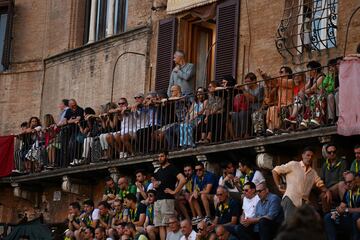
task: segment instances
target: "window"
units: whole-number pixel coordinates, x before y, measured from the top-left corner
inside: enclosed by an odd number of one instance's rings
[[[0,0],[0,71],[3,71],[9,68],[10,58],[11,36],[12,32],[12,28],[13,6],[13,1],[2,1]]]
[[[337,46],[337,24],[338,0],[289,0],[285,2],[285,7],[283,17],[279,26],[277,33],[276,45],[280,54],[284,56],[295,56],[307,52],[318,51],[335,47]]]
[[[126,31],[127,8],[128,0],[86,0],[85,28],[84,35],[84,43],[91,43],[122,32]]]

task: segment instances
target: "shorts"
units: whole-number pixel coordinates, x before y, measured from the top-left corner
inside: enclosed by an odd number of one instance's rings
[[[175,216],[175,199],[164,199],[160,200],[157,200],[154,204],[154,225],[157,227],[163,226],[167,226],[169,218]]]

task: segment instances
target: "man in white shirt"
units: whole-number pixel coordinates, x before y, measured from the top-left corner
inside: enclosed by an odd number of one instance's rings
[[[245,219],[252,218],[255,216],[255,212],[256,206],[260,199],[256,193],[256,187],[254,183],[252,182],[246,182],[244,186],[244,192],[243,207],[242,205],[243,212],[240,221],[242,225]]]
[[[192,225],[190,221],[187,219],[186,219],[181,222],[181,231],[183,235],[180,240],[196,240],[196,232],[192,229]]]
[[[169,230],[167,233],[166,240],[180,240],[183,235],[180,230],[180,225],[179,220],[175,217],[170,217],[168,222]]]

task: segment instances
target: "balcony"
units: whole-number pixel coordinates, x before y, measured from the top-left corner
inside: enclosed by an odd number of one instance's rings
[[[169,98],[154,93],[138,98],[137,103],[130,107],[122,97],[117,104],[108,103],[101,114],[92,114],[86,113],[71,123],[61,126],[55,126],[51,122],[41,127],[33,125],[25,132],[16,137],[15,162],[17,173],[1,179],[2,183],[35,181],[51,178],[60,178],[65,175],[106,171],[110,168],[156,163],[157,152],[162,149],[169,149],[171,159],[183,159],[196,156],[200,158],[230,151],[241,152],[266,146],[286,146],[298,143],[309,144],[315,139],[336,134],[337,104],[337,90],[334,82],[337,77],[336,65],[314,68],[307,71],[293,74],[286,69],[280,69],[280,76],[272,77],[263,72],[258,73],[264,78],[258,81],[252,74],[246,76],[244,84],[236,85],[230,78],[217,86],[212,81],[206,89],[200,88],[194,96],[183,96],[174,88],[173,96]],[[323,81],[313,81],[312,85],[306,84],[306,77],[318,79],[333,78],[327,86]],[[32,169],[25,169],[24,161],[29,161]],[[23,170],[30,170],[30,174],[25,174]]]

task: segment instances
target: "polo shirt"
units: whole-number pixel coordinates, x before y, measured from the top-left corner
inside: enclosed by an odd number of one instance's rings
[[[217,187],[218,183],[216,176],[213,173],[206,171],[205,172],[202,179],[201,179],[196,175],[194,179],[194,189],[201,191],[205,189],[208,184],[212,184],[212,186],[211,190],[209,194],[215,194],[216,192]]]
[[[215,216],[218,217],[218,224],[223,224],[230,223],[232,217],[239,217],[240,211],[238,203],[234,200],[230,198],[227,202],[223,203],[218,203],[216,209]]]

